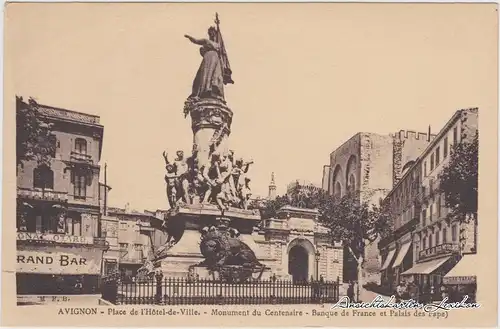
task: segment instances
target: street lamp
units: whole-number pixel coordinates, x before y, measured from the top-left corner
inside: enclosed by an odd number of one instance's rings
[[[315,254],[316,266],[316,280],[319,280],[319,265],[320,255],[321,255],[318,249]]]

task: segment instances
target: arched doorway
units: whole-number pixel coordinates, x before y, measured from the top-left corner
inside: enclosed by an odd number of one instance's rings
[[[292,274],[292,279],[294,283],[308,281],[309,265],[309,257],[308,252],[303,246],[299,245],[295,245],[290,249],[289,254],[289,261],[288,265],[289,269],[289,274]]]

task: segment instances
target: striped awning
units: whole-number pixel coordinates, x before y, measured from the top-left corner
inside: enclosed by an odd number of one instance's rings
[[[421,263],[417,263],[415,266],[404,272],[401,275],[425,274],[430,274],[435,271],[447,261],[452,257],[450,256]]]
[[[390,250],[387,256],[383,265],[380,270],[381,272],[389,267],[389,265],[394,257],[394,255],[396,251],[395,249],[391,250]]]
[[[443,284],[472,284],[476,283],[476,276],[474,273],[474,268],[476,268],[479,263],[476,254],[472,254],[468,255],[464,255],[460,261],[443,277]]]
[[[411,244],[411,241],[402,245],[398,254],[392,266],[394,268],[398,267],[403,261],[404,258],[408,252],[409,249]]]

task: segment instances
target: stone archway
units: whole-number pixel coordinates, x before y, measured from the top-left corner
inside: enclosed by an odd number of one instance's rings
[[[288,263],[288,273],[291,275],[293,282],[300,282],[307,281],[315,275],[315,249],[312,243],[308,240],[304,238],[296,238],[290,242],[287,249]]]
[[[300,245],[294,245],[290,250],[289,254],[288,263],[289,273],[292,277],[293,282],[304,282],[308,280],[309,267],[308,260],[309,256],[306,249]]]

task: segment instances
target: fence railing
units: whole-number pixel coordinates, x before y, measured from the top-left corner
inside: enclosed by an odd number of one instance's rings
[[[199,304],[203,305],[244,304],[297,304],[334,303],[339,300],[339,280],[335,281],[316,281],[301,283],[295,283],[291,281],[272,279],[268,280],[252,281],[245,283],[228,283],[216,280],[177,278],[164,278],[161,274],[142,282],[124,283],[115,278],[103,278],[102,289],[102,298],[114,304],[146,304],[169,305],[194,305]]]

